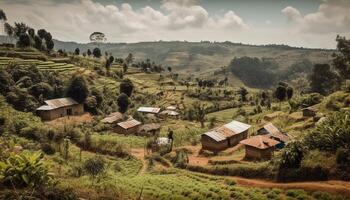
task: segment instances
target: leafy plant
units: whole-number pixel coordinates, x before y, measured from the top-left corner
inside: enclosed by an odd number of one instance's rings
[[[53,176],[44,165],[42,161],[42,153],[34,153],[32,154],[27,152],[23,152],[23,153],[16,155],[15,154],[11,155],[4,161],[0,163],[0,177],[1,181],[5,186],[20,187],[27,187],[38,188],[42,186],[53,185]]]

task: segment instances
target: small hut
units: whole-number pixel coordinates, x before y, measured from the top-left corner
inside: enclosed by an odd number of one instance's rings
[[[165,110],[161,112],[160,111],[159,115],[161,118],[166,119],[168,117],[174,118],[178,118],[179,114],[179,113],[173,110]]]
[[[202,134],[201,141],[203,150],[207,150],[214,151],[214,152],[221,151],[225,149],[236,145],[242,140],[248,137],[248,129],[252,126],[247,124],[246,124],[234,120],[234,121],[231,122],[220,127],[214,129],[206,133]]]
[[[101,120],[101,122],[109,124],[118,123],[124,120],[122,119],[124,118],[122,113],[118,112],[114,112],[108,115],[108,116]]]
[[[84,105],[77,102],[71,98],[60,98],[58,99],[53,99],[44,101],[46,105],[43,105],[36,109],[36,111],[37,115],[41,117],[42,120],[51,120],[65,116],[80,115],[84,113]]]
[[[115,130],[117,133],[124,134],[136,134],[138,131],[141,124],[142,123],[134,119],[130,119],[128,120],[123,122],[117,123],[117,127],[116,125]]]
[[[152,114],[156,115],[160,112],[160,108],[152,107],[140,107],[136,110],[139,112],[148,114]]]
[[[260,135],[256,136],[249,138],[241,141],[240,143],[245,145],[245,158],[249,159],[258,160],[267,160],[271,159],[276,145],[280,143],[279,142],[268,137]]]
[[[222,134],[221,133],[214,130],[204,133],[201,137],[202,149],[211,151],[216,152],[218,152],[224,150],[228,147],[227,142],[227,138]]]
[[[283,133],[276,127],[271,123],[267,123],[261,128],[257,131],[258,136],[259,135],[263,135],[280,142],[276,147],[278,148],[282,148],[284,147],[286,143],[290,141],[290,137],[287,134]]]
[[[140,127],[138,133],[138,135],[143,136],[154,136],[159,135],[161,126],[159,125],[161,124],[155,123],[151,123],[149,124],[145,124],[141,126]]]
[[[316,116],[317,110],[317,109],[312,107],[309,107],[302,109],[303,117],[312,117]]]

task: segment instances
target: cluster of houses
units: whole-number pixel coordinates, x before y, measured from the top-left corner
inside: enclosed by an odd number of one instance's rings
[[[255,159],[262,160],[271,159],[275,150],[283,148],[290,139],[286,133],[283,133],[271,123],[266,124],[258,130],[254,136],[248,138],[248,132],[251,127],[252,126],[238,121],[233,121],[229,123],[213,129],[201,135],[202,149],[211,151],[216,153],[239,144],[243,144],[245,147],[245,157],[249,159]],[[135,119],[124,115],[118,112],[114,112],[101,120],[101,122],[112,125],[115,132],[122,134],[131,134],[143,136],[155,136],[159,135],[161,125],[156,123],[143,124]],[[37,115],[41,117],[44,120],[51,120],[65,116],[76,115],[80,115],[84,113],[84,106],[71,98],[59,98],[45,101],[45,105],[43,105],[37,109]],[[160,108],[152,107],[139,107],[137,111],[146,115],[155,116],[162,119],[165,119],[169,117],[176,118],[179,116],[175,106],[170,106],[163,110],[162,112]],[[317,110],[311,107],[302,109],[303,117],[315,117]]]
[[[287,134],[283,133],[271,123],[268,123],[258,130],[256,135],[248,138],[248,132],[251,127],[252,126],[238,121],[232,121],[232,122],[216,128],[205,133],[201,137],[202,149],[211,151],[216,153],[239,144],[243,144],[245,147],[245,158],[249,159],[260,160],[266,160],[271,159],[275,150],[278,149],[283,148],[286,143],[290,140],[289,136]]]

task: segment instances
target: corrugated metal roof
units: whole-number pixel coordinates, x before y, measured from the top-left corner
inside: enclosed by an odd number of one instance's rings
[[[151,123],[149,124],[145,124],[141,126],[139,130],[142,131],[147,131],[145,132],[149,131],[161,129],[159,128],[161,127],[160,124],[156,123]]]
[[[35,110],[47,111],[55,109],[54,108],[48,105],[45,105],[41,106]]]
[[[169,106],[165,108],[168,110],[176,110],[178,108],[175,106]]]
[[[231,122],[227,124],[226,124],[222,126],[230,130],[235,134],[238,134],[243,132],[247,130],[252,126],[238,121],[236,121],[235,120]]]
[[[179,113],[175,111],[171,110],[165,110],[161,112],[160,113],[160,114],[172,116],[176,116],[180,114]]]
[[[117,125],[123,128],[124,129],[128,129],[132,128],[141,124],[142,123],[134,119],[131,119],[123,122],[118,123]]]
[[[203,134],[213,139],[218,142],[225,140],[226,140],[226,137],[221,133],[214,130],[210,131]]]
[[[245,145],[254,147],[260,149],[265,149],[276,146],[276,145],[280,143],[280,142],[277,141],[269,138],[269,137],[258,135],[259,136],[254,136],[252,137],[241,141],[240,143]]]
[[[116,112],[109,114],[106,118],[102,119],[101,122],[106,123],[113,123],[119,121],[121,121],[123,119],[123,115],[119,112]]]
[[[75,105],[79,104],[76,101],[71,98],[67,97],[69,98],[63,98],[47,100],[45,102],[46,104],[54,109],[67,106]]]
[[[161,108],[151,107],[140,107],[136,110],[139,112],[152,113],[156,114],[159,113],[160,109]]]
[[[270,134],[267,134],[267,136],[279,139],[280,141],[287,142],[290,140],[289,136],[280,132],[280,130],[271,123],[265,124],[263,128]]]

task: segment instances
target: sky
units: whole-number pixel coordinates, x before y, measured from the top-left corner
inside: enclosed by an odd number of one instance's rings
[[[23,22],[36,29],[44,28],[50,32],[54,38],[64,41],[89,42],[89,35],[93,32],[97,31],[105,33],[108,42],[129,42],[156,41],[160,40],[167,41],[199,41],[203,40],[240,42],[248,44],[283,44],[313,48],[336,48],[335,37],[339,35],[350,37],[350,0],[0,0],[0,8],[6,13],[9,23]]]

